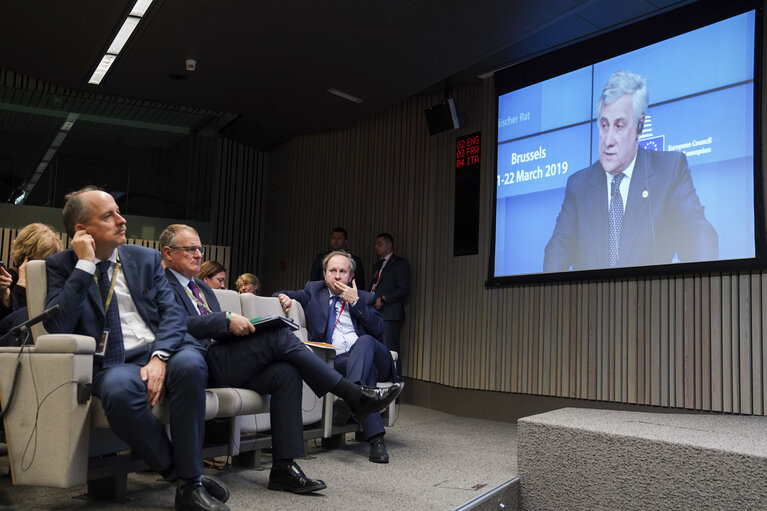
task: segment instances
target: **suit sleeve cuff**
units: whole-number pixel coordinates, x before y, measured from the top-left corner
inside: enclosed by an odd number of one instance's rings
[[[92,275],[95,274],[96,266],[94,262],[82,259],[81,259],[76,263],[75,268],[82,270]]]
[[[171,356],[167,351],[161,350],[157,350],[152,353],[152,357],[156,357],[163,361],[163,362],[167,362]]]

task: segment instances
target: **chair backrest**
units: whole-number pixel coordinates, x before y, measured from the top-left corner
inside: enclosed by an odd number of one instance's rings
[[[46,265],[44,260],[30,260],[26,266],[26,277],[27,285],[26,290],[28,313],[30,318],[34,317],[42,313],[45,309],[45,304],[47,293],[47,282]],[[39,336],[48,334],[41,322],[31,327],[33,339],[36,341]]]
[[[222,311],[227,311],[242,314],[242,310],[239,292],[232,290],[213,289],[214,293],[218,301]]]
[[[285,315],[281,307],[277,298],[257,296],[250,293],[241,294],[240,297],[242,308],[242,314],[247,317],[251,318],[273,314],[281,316]]]
[[[292,304],[287,316],[300,326],[300,327],[296,334],[302,341],[308,341],[308,335],[307,324],[304,311],[302,306],[297,300],[292,300]]]

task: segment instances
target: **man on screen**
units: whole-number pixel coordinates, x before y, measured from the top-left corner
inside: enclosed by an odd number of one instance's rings
[[[642,132],[648,104],[648,92],[645,78],[627,71],[618,71],[610,77],[601,94],[598,106],[599,140],[599,161],[575,173],[568,179],[563,203],[552,235],[545,249],[544,271],[548,272],[671,263],[676,255],[681,262],[715,260],[718,256],[718,235],[706,218],[693,184],[685,155],[679,152],[649,151],[638,147],[639,136]]]

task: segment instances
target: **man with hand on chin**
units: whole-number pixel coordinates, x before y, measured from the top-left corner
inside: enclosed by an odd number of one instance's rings
[[[200,268],[203,250],[197,231],[188,225],[174,224],[167,227],[160,235],[160,243],[168,280],[179,304],[186,309],[188,331],[208,349],[211,386],[244,387],[257,392],[271,395],[270,409],[273,461],[267,488],[301,494],[312,493],[326,488],[325,481],[309,479],[293,459],[306,456],[301,409],[303,379],[318,397],[331,392],[344,398],[354,415],[361,418],[373,412],[383,410],[402,390],[399,385],[383,389],[361,387],[347,380],[307,348],[288,327],[257,330],[247,318],[238,313],[222,311],[215,294],[202,280],[194,278]]]
[[[301,291],[282,291],[276,294],[284,310],[289,311],[292,299],[297,300],[304,308],[310,340],[333,344],[336,352],[334,367],[349,380],[367,386],[375,386],[378,381],[398,381],[398,375],[390,352],[380,340],[384,331],[384,323],[375,306],[376,299],[374,293],[358,290],[354,279],[354,260],[350,254],[340,249],[326,255],[322,263],[325,281],[309,281]],[[376,463],[388,463],[389,457],[383,439],[385,432],[380,413],[374,413],[362,421],[365,438],[371,445],[369,460]]]
[[[174,503],[177,510],[200,510],[225,511],[230,508],[223,503],[229,496],[229,490],[218,480],[203,474],[201,452],[204,432],[206,365],[201,351],[186,333],[186,319],[183,309],[177,305],[162,268],[160,255],[157,251],[134,245],[126,245],[126,223],[111,195],[93,186],[66,195],[62,218],[68,234],[72,239],[71,248],[46,259],[48,288],[46,308],[59,304],[61,312],[45,321],[46,330],[53,333],[74,333],[94,337],[97,342],[93,371],[93,393],[100,397],[111,429],[153,470],[158,471],[167,481],[179,481]],[[150,408],[165,400],[170,410],[171,442]]]

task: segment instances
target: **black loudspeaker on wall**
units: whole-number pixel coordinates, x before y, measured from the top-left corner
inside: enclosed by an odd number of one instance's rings
[[[434,135],[449,130],[460,128],[453,98],[449,98],[436,105],[429,107],[424,110],[427,124],[430,135]]]

